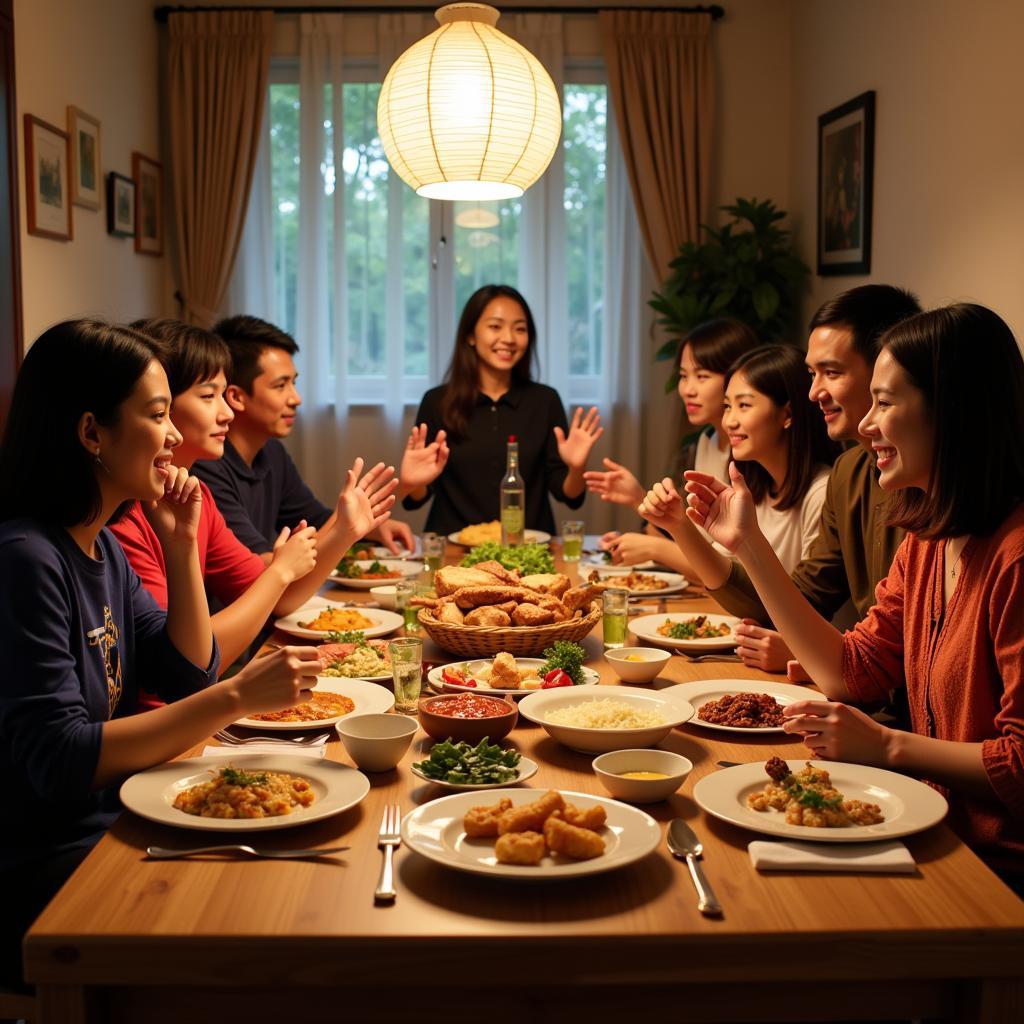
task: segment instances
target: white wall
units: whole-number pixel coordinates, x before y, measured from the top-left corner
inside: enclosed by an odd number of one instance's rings
[[[158,159],[157,28],[149,0],[14,0],[16,80],[18,111],[22,281],[25,340],[27,346],[49,325],[72,316],[91,315],[121,321],[165,311],[165,259],[135,254],[132,239],[107,235],[105,205],[99,212],[73,206],[73,241],[61,242],[28,235],[25,203],[23,114],[30,113],[66,131],[68,104],[75,105],[101,120],[101,169],[131,176],[133,149]]]
[[[821,301],[847,288],[870,281],[910,286],[927,306],[963,299],[990,305],[1006,319],[1019,338],[1024,338],[1022,232],[1024,225],[1024,66],[1020,52],[1024,34],[1024,4],[1016,0],[796,0],[793,16],[792,73],[792,203],[799,226],[803,259],[815,267],[817,116],[868,89],[876,90],[876,119],[872,271],[870,276],[814,277],[805,305],[808,315]]]

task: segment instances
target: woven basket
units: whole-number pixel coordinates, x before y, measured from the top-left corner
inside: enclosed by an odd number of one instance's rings
[[[506,627],[468,626],[438,621],[429,608],[420,609],[418,618],[422,627],[438,646],[466,658],[491,656],[504,651],[516,656],[536,656],[556,641],[579,641],[588,635],[600,620],[602,613],[600,602],[591,602],[591,610],[586,616],[544,626],[512,626]]]

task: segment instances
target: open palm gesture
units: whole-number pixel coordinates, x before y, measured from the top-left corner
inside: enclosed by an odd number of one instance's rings
[[[559,457],[571,469],[582,470],[594,445],[603,433],[603,428],[600,424],[600,418],[596,407],[591,407],[584,417],[582,408],[577,407],[567,434],[557,425],[554,429]]]
[[[607,471],[588,471],[583,474],[588,490],[599,495],[602,501],[635,507],[643,500],[645,492],[636,477],[625,467],[606,457],[602,460]]]
[[[729,466],[731,485],[727,485],[711,475],[689,471],[685,472],[688,509],[686,513],[692,522],[701,527],[716,541],[732,553],[736,553],[742,544],[758,530],[754,500],[739,470],[732,461]]]
[[[433,442],[426,444],[427,424],[421,424],[412,428],[402,459],[399,472],[400,481],[406,491],[428,486],[436,480],[446,466],[450,452],[446,440],[446,431],[439,430]]]
[[[357,538],[361,538],[387,520],[391,514],[390,510],[395,501],[394,492],[398,485],[398,480],[394,474],[394,468],[379,463],[360,478],[365,461],[358,457],[347,472],[345,485],[339,494],[336,509],[339,523],[351,530]]]

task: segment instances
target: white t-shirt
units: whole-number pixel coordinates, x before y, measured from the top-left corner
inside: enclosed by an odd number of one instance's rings
[[[694,467],[696,471],[712,475],[726,484],[730,482],[728,467],[732,457],[731,446],[727,444],[723,452],[719,447],[719,438],[716,431],[709,434],[705,432],[698,437]]]

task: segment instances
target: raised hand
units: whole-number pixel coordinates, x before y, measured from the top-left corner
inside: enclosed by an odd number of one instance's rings
[[[608,471],[585,471],[584,478],[588,490],[596,494],[604,501],[635,507],[643,500],[645,492],[636,477],[626,468],[605,457],[603,463]]]
[[[797,701],[785,707],[784,731],[802,736],[805,744],[817,758],[885,767],[889,764],[889,741],[894,731],[883,726],[862,711],[842,703],[811,701]]]
[[[286,646],[267,656],[254,659],[235,675],[228,683],[236,686],[244,715],[277,711],[309,700],[322,666],[316,647]]]
[[[743,542],[749,539],[758,528],[754,501],[741,473],[734,463],[730,461],[729,468],[731,486],[725,484],[713,476],[686,470],[687,515],[692,522],[706,530],[711,537],[732,553],[736,553]]]
[[[411,553],[415,548],[415,540],[411,528],[406,522],[390,519],[381,524],[374,532],[376,538],[394,555],[400,554],[402,546]]]
[[[168,468],[164,494],[161,499],[142,503],[143,511],[163,547],[175,544],[189,545],[195,543],[197,536],[202,504],[202,495],[198,478],[190,475],[188,469],[171,464]]]
[[[395,502],[394,492],[398,486],[398,480],[394,474],[394,468],[379,463],[360,478],[365,461],[358,457],[346,476],[346,483],[339,495],[336,508],[339,524],[353,533],[356,539],[362,538],[371,530],[377,528],[390,517],[390,510]]]
[[[429,486],[441,474],[448,460],[450,451],[446,442],[446,431],[439,430],[433,442],[426,444],[427,424],[421,424],[412,428],[402,459],[399,471],[399,476],[403,490],[406,492]]]
[[[570,424],[568,435],[557,425],[554,431],[560,458],[570,469],[583,470],[593,446],[602,435],[604,429],[600,424],[600,418],[596,407],[591,407],[584,417],[582,408],[577,407]]]
[[[655,483],[645,496],[638,507],[639,514],[654,526],[665,530],[671,534],[679,527],[687,514],[684,502],[671,478],[666,477],[659,483]]]
[[[282,574],[286,585],[306,575],[316,566],[316,529],[307,525],[306,520],[301,520],[293,532],[287,527],[283,528],[274,544],[271,563]]]

